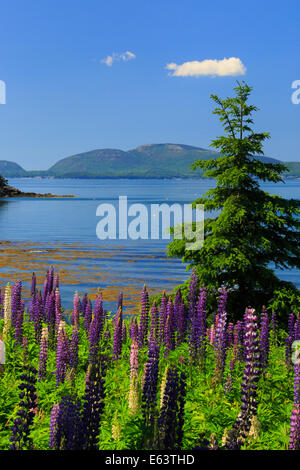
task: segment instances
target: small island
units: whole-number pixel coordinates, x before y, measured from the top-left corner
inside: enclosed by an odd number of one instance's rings
[[[50,193],[42,194],[31,192],[23,192],[20,190],[9,185],[8,184],[7,180],[0,174],[0,198],[17,197],[35,197],[40,198],[45,197],[50,198],[50,197],[54,198],[69,197],[76,197],[73,195],[54,195]]]

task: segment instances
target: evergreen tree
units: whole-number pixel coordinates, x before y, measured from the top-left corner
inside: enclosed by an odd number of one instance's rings
[[[1,189],[5,186],[7,185],[7,181],[0,173],[0,189]]]
[[[222,99],[215,95],[210,96],[217,106],[212,113],[218,115],[226,134],[212,141],[211,146],[218,150],[220,154],[213,160],[196,160],[191,168],[202,168],[205,177],[215,178],[216,186],[194,202],[193,207],[197,204],[203,204],[206,212],[204,231],[205,238],[203,247],[194,251],[185,249],[186,239],[174,240],[169,244],[168,251],[169,256],[180,257],[197,271],[200,282],[205,284],[210,290],[223,286],[229,289],[229,300],[232,310],[240,314],[247,305],[260,306],[270,300],[275,289],[283,288],[299,292],[292,283],[280,281],[274,273],[274,269],[300,268],[300,239],[299,226],[300,201],[269,194],[260,188],[260,181],[276,183],[283,181],[281,174],[287,169],[282,163],[266,163],[255,156],[263,155],[263,142],[269,138],[269,133],[257,133],[252,128],[253,121],[252,114],[259,109],[247,102],[252,89],[244,82],[238,83],[234,89],[235,97]]]

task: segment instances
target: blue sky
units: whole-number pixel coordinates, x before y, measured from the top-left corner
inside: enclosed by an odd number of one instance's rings
[[[202,2],[198,0],[88,0],[82,1],[70,0],[11,0],[2,4],[0,22],[0,80],[5,81],[7,89],[6,104],[0,106],[1,137],[0,142],[0,158],[17,162],[27,169],[46,169],[62,157],[97,148],[111,148],[130,149],[142,144],[167,142],[194,145],[207,148],[213,138],[222,133],[218,118],[210,113],[214,107],[209,95],[214,92],[222,97],[230,96],[237,80],[243,79],[254,88],[251,101],[261,109],[255,116],[255,129],[271,132],[271,139],[265,146],[265,154],[287,161],[300,161],[300,105],[291,104],[292,82],[300,79],[299,36],[299,3],[295,1],[276,3],[269,1],[225,1]],[[168,63],[180,65],[188,62],[210,60],[220,61],[225,58],[237,58],[246,69],[245,75],[236,76],[172,76],[172,71],[165,69]]]

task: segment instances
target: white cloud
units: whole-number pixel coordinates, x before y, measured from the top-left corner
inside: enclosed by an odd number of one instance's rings
[[[105,58],[100,61],[110,67],[116,61],[128,61],[136,58],[136,55],[133,53],[129,51],[125,51],[127,52],[119,53],[114,53],[111,55],[109,55]]]
[[[221,60],[211,60],[211,59],[200,61],[196,61],[186,62],[178,66],[176,63],[170,63],[166,65],[166,69],[171,71],[168,75],[175,76],[182,76],[180,77],[192,76],[196,77],[203,76],[229,76],[244,75],[246,72],[246,68],[243,64],[240,59],[235,57],[225,58]]]

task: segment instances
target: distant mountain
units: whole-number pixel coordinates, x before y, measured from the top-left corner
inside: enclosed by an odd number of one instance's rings
[[[0,160],[0,174],[1,174],[5,177],[19,177],[26,176],[27,172],[21,166],[16,163],[4,160]]]
[[[193,171],[190,167],[195,160],[201,159],[206,160],[218,157],[218,153],[214,151],[187,145],[165,143],[167,144],[150,144],[140,146],[135,149],[127,151],[123,151],[118,149],[99,149],[70,156],[62,159],[46,171],[26,171],[16,163],[0,161],[0,173],[4,176],[8,177],[29,176],[33,177],[76,178],[172,178],[202,177],[203,172],[199,169]],[[300,176],[300,163],[289,163],[291,170],[291,176]],[[280,161],[273,158],[262,156],[257,157],[264,162],[275,163]]]

